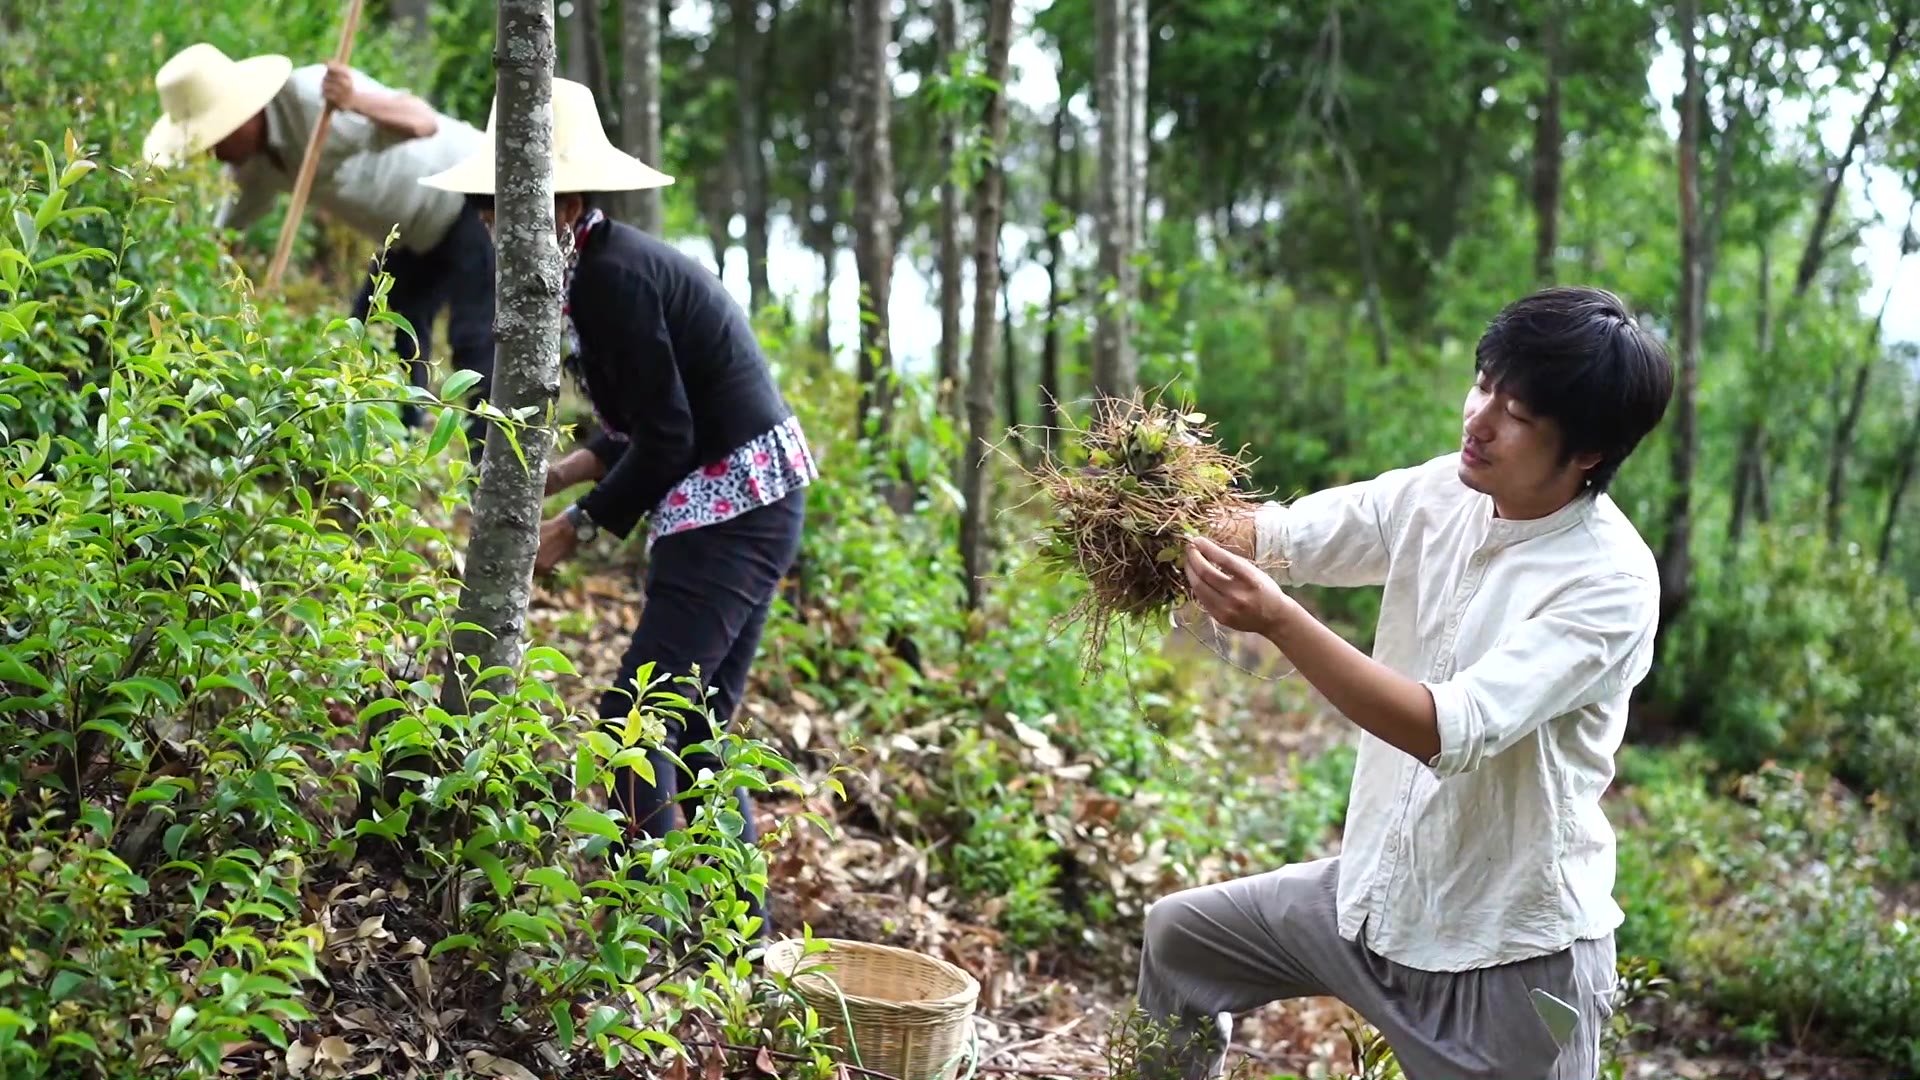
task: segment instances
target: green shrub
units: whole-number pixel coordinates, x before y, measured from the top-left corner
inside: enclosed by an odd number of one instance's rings
[[[1807,775],[1776,766],[1764,766],[1721,795],[1696,768],[1641,768],[1639,783],[1628,790],[1616,894],[1628,913],[1619,941],[1621,953],[1654,956],[1679,980],[1687,997],[1721,1014],[1745,1036],[1756,1041],[1857,1048],[1900,1068],[1920,1068],[1920,987],[1912,976],[1920,967],[1920,938],[1911,925],[1916,913],[1896,907],[1891,886],[1912,877],[1916,858],[1882,808],[1812,782]]]
[[[47,152],[37,185],[0,188],[13,239],[0,244],[0,401],[9,431],[0,456],[0,565],[0,784],[10,841],[0,865],[0,932],[11,957],[0,983],[0,1066],[17,1077],[210,1076],[247,1040],[287,1053],[338,1030],[338,1013],[389,1001],[382,967],[408,972],[417,1017],[439,1017],[436,1037],[522,1054],[544,1040],[589,1069],[674,1049],[673,1028],[690,1009],[743,1022],[751,992],[740,950],[750,926],[738,888],[765,892],[765,854],[741,841],[733,785],[764,792],[793,767],[759,743],[722,739],[723,769],[691,792],[689,829],[615,850],[623,826],[599,799],[616,767],[641,763],[659,737],[662,688],[612,725],[570,710],[550,683],[574,670],[564,655],[538,645],[464,716],[438,704],[458,592],[444,521],[472,488],[456,399],[464,373],[432,393],[414,388],[358,321],[300,316],[207,286],[225,272],[217,253],[146,197],[139,177],[91,167],[71,140],[65,162]],[[82,197],[103,188],[104,200],[132,209],[105,226],[117,249],[94,242],[100,212]],[[440,417],[430,433],[406,434],[396,409],[412,399]],[[130,277],[134,249],[179,287],[163,290]],[[460,1017],[438,1011],[441,998],[463,1002]]]
[[[1920,769],[1920,685],[1912,675],[1920,669],[1920,619],[1903,584],[1878,572],[1869,557],[1849,546],[1829,544],[1813,531],[1789,527],[1758,528],[1734,559],[1700,567],[1694,596],[1672,638],[1660,683],[1704,738],[1715,762],[1732,772],[1749,772],[1770,759],[1826,769],[1863,792],[1884,792],[1895,801],[1894,817],[1920,835],[1920,804],[1906,784]]]

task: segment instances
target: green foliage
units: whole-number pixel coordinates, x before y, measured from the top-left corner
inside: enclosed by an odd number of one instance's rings
[[[0,246],[0,396],[7,409],[0,558],[10,569],[0,604],[0,778],[11,840],[0,868],[0,932],[12,961],[0,982],[0,1059],[8,1076],[216,1075],[231,1047],[251,1039],[291,1055],[302,1038],[326,1032],[315,994],[324,981],[331,1007],[382,1000],[368,963],[411,963],[425,1016],[439,993],[470,1003],[461,1024],[505,1054],[545,1041],[602,1069],[676,1050],[675,1024],[749,993],[739,954],[754,929],[738,890],[766,891],[765,854],[743,842],[730,791],[792,785],[793,767],[763,745],[725,737],[716,747],[726,764],[688,797],[689,827],[660,840],[631,840],[600,798],[618,767],[644,768],[673,688],[653,685],[627,717],[607,723],[571,712],[551,682],[574,671],[565,655],[538,647],[458,716],[438,706],[457,597],[449,535],[437,525],[470,490],[455,377],[437,395],[412,387],[397,363],[368,346],[369,326],[249,303],[244,280],[213,290],[220,259],[135,177],[95,167],[70,138],[62,161],[46,146],[36,185],[0,188],[15,235]],[[442,417],[430,433],[407,436],[396,413],[413,400]],[[99,230],[92,192],[131,210]],[[130,275],[162,265],[175,288],[146,287]],[[521,420],[478,407],[511,432]]]
[[[1912,927],[1913,912],[1890,904],[1883,887],[1912,877],[1916,856],[1884,809],[1811,782],[1809,776],[1776,766],[1763,766],[1722,795],[1702,777],[1697,753],[1649,771],[1636,770],[1637,784],[1628,791],[1630,827],[1623,829],[1618,889],[1628,919],[1620,937],[1621,951],[1655,957],[1685,985],[1688,997],[1726,1016],[1743,1037],[1758,1043],[1857,1047],[1898,1068],[1920,1068],[1920,993],[1910,976],[1920,961],[1920,938]]]
[[[1673,636],[1665,683],[1688,691],[1676,707],[1699,712],[1698,728],[1719,765],[1743,773],[1775,758],[1821,767],[1862,791],[1886,793],[1893,800],[1895,818],[1920,837],[1920,805],[1905,784],[1920,768],[1920,736],[1912,729],[1920,708],[1913,672],[1920,669],[1920,627],[1905,585],[1881,572],[1855,547],[1831,544],[1805,529],[1766,527],[1753,534],[1734,559],[1702,566],[1696,599]]]

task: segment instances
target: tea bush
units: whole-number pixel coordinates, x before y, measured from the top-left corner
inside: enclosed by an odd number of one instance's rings
[[[1716,763],[1733,774],[1745,773],[1772,759],[1825,770],[1862,793],[1882,792],[1891,800],[1890,815],[1920,839],[1920,805],[1905,781],[1920,772],[1920,689],[1912,675],[1920,666],[1920,625],[1903,582],[1879,572],[1867,555],[1850,546],[1832,545],[1814,531],[1788,526],[1763,526],[1730,559],[1702,566],[1695,596],[1683,622],[1675,629],[1661,680],[1674,704],[1701,734]]]
[[[0,784],[10,841],[0,861],[0,933],[12,961],[0,975],[0,1063],[9,1077],[213,1076],[238,1053],[308,1054],[344,1029],[380,1053],[432,1060],[441,1041],[527,1056],[537,1044],[587,1073],[678,1048],[672,1031],[689,1011],[761,1023],[742,950],[754,930],[738,888],[765,892],[765,855],[744,842],[729,791],[791,785],[793,767],[761,743],[722,739],[723,770],[693,789],[689,828],[660,840],[632,840],[601,797],[615,767],[640,764],[659,736],[663,686],[611,725],[570,711],[550,682],[574,670],[565,655],[537,646],[464,716],[439,707],[457,593],[452,543],[441,524],[470,493],[457,375],[433,393],[412,387],[390,355],[369,346],[369,325],[255,303],[229,264],[136,174],[100,166],[69,136],[61,153],[42,145],[36,177],[9,159],[0,193],[0,420],[4,425],[0,615]],[[406,1003],[378,1043],[340,1016]],[[396,417],[405,400],[438,413],[432,431],[408,435]]]
[[[1859,801],[1801,772],[1768,763],[1724,790],[1705,778],[1698,748],[1651,761],[1637,753],[1629,757],[1624,811],[1617,895],[1628,913],[1620,938],[1620,951],[1658,957],[1690,1000],[1715,1012],[1749,1042],[1855,1049],[1902,1069],[1920,1069],[1920,986],[1912,977],[1920,965],[1920,935],[1913,926],[1918,913],[1891,900],[1916,869],[1915,853],[1883,804]]]

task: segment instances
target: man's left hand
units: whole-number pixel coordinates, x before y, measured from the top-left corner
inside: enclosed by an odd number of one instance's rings
[[[323,98],[338,110],[350,111],[355,91],[352,73],[345,65],[330,59],[326,64],[326,70],[321,87]]]
[[[537,575],[549,573],[562,561],[572,554],[578,545],[578,538],[572,522],[562,513],[542,523],[534,570]]]
[[[1194,537],[1189,544],[1186,557],[1187,579],[1200,606],[1218,623],[1236,631],[1266,634],[1275,627],[1295,603],[1268,574],[1250,561],[1203,537]]]

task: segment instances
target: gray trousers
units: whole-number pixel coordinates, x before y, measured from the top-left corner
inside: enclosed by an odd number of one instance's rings
[[[1558,953],[1465,973],[1429,972],[1402,966],[1338,935],[1336,911],[1337,857],[1171,894],[1149,907],[1139,973],[1138,1003],[1164,1042],[1141,1053],[1141,1080],[1202,1080],[1223,1075],[1232,1014],[1293,997],[1332,996],[1351,1007],[1384,1035],[1408,1080],[1596,1080],[1600,1035],[1611,1014],[1616,975],[1614,938],[1583,940]],[[1538,988],[1577,1010],[1577,1022],[1563,1046],[1533,1004]]]

